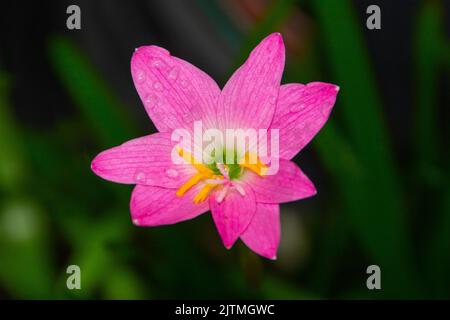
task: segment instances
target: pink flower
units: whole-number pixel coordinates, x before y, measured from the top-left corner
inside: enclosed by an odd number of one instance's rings
[[[273,33],[264,39],[251,53],[248,59],[232,76],[222,90],[207,74],[185,61],[170,55],[168,51],[156,46],[143,46],[136,50],[131,61],[131,71],[136,88],[146,110],[159,132],[132,140],[101,153],[92,161],[92,170],[102,178],[119,183],[136,184],[131,197],[130,207],[133,223],[139,226],[153,226],[171,224],[191,219],[210,210],[214,221],[225,247],[231,248],[239,237],[253,252],[275,260],[280,238],[279,204],[313,196],[316,192],[314,185],[295,163],[290,160],[309,142],[325,123],[332,109],[339,88],[332,84],[316,82],[305,85],[296,83],[280,85],[285,59],[285,49],[280,33]],[[181,164],[175,164],[171,157],[176,143],[170,138],[174,129],[184,128],[192,133],[194,120],[203,122],[205,128],[236,128],[279,129],[279,171],[273,175],[264,175],[265,164],[259,159],[254,165],[218,163],[211,165],[194,163],[195,157],[181,147],[176,150],[185,161]]]

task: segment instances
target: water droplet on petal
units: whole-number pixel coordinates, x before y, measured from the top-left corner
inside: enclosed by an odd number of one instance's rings
[[[177,67],[173,67],[170,71],[168,75],[168,78],[172,80],[176,80],[178,76],[178,69]]]
[[[144,172],[139,171],[138,170],[135,174],[134,178],[136,183],[144,183],[146,180],[146,176]]]
[[[148,94],[144,99],[144,102],[146,106],[151,107],[156,104],[160,102],[159,101],[158,97],[152,94]]]
[[[156,82],[153,84],[153,88],[156,90],[160,91],[162,88],[162,84],[160,82]]]
[[[271,104],[275,104],[277,100],[277,97],[275,96],[271,96],[269,99],[269,103]]]
[[[178,171],[174,169],[168,169],[165,171],[167,176],[171,178],[176,178],[178,175]]]
[[[180,81],[180,85],[184,88],[186,88],[188,85],[188,81],[185,79],[181,79]]]
[[[147,95],[144,99],[144,103],[147,105],[151,105],[153,102],[152,96],[151,95]]]
[[[144,71],[142,70],[138,70],[136,73],[136,78],[137,82],[142,83],[144,80],[145,82],[146,75]]]
[[[162,62],[160,60],[157,60],[153,61],[152,65],[153,67],[158,68],[162,66]]]
[[[246,194],[244,189],[241,185],[237,183],[233,183],[233,187],[242,195],[240,196],[245,196],[245,194]]]
[[[289,110],[292,112],[297,112],[302,110],[306,107],[305,106],[304,104],[298,104],[296,103],[291,105]]]

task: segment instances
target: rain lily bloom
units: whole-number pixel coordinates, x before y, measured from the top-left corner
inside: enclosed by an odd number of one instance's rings
[[[239,237],[255,253],[270,259],[276,259],[280,238],[279,204],[309,197],[317,194],[314,185],[295,163],[290,161],[315,135],[328,119],[339,89],[336,85],[318,82],[306,84],[280,84],[285,60],[285,49],[280,33],[273,33],[264,39],[251,53],[247,60],[232,76],[222,90],[207,74],[185,61],[173,56],[165,49],[155,46],[144,46],[135,50],[131,62],[131,71],[135,86],[148,114],[160,132],[131,140],[101,153],[92,162],[91,168],[98,176],[117,183],[136,184],[131,196],[130,207],[133,224],[140,226],[156,226],[176,223],[196,217],[210,210],[215,224],[225,247],[230,249]],[[223,131],[230,128],[278,129],[279,147],[277,158],[280,166],[275,174],[265,175],[268,165],[257,155],[256,162],[250,163],[245,160],[249,153],[245,150],[228,149],[234,159],[244,157],[242,162],[203,163],[196,160],[197,155],[173,140],[172,133],[181,128],[193,133],[194,124],[201,120],[204,129],[215,128]],[[172,158],[174,153],[182,159],[181,163],[175,163]]]

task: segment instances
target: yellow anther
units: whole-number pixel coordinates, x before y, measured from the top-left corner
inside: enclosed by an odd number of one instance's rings
[[[205,200],[208,195],[217,185],[218,184],[206,184],[194,198],[194,203],[197,204]]]
[[[189,190],[190,188],[196,184],[203,178],[203,174],[200,172],[193,176],[177,190],[176,195],[179,196],[183,196],[185,192]]]
[[[265,175],[268,169],[267,165],[266,165],[261,161],[259,157],[249,152],[248,151],[240,162],[240,166],[248,169],[252,171],[261,176]],[[256,163],[252,163],[251,164],[250,159],[256,159],[256,162]],[[255,161],[251,161],[254,162],[255,162]]]
[[[191,188],[195,185],[202,180],[209,179],[215,177],[214,172],[205,166],[196,162],[193,156],[189,153],[178,147],[177,150],[178,154],[187,162],[193,165],[199,172],[193,176],[177,190],[176,195],[178,196],[182,196]]]
[[[177,151],[178,153],[184,160],[190,164],[191,164],[200,172],[207,173],[212,175],[213,173],[213,171],[202,164],[195,160],[194,156],[189,153],[181,148],[177,147]]]
[[[206,198],[213,189],[217,186],[221,184],[222,184],[224,177],[220,175],[213,175],[211,179],[205,181],[209,182],[200,190],[200,192],[195,196],[194,201],[195,204],[199,203],[205,200]],[[214,181],[215,179],[217,182],[216,184]]]
[[[177,196],[182,196],[190,189],[198,183],[201,182],[206,183],[203,187],[196,195],[192,201],[197,204],[205,200],[213,189],[219,185],[223,184],[225,179],[223,175],[217,175],[210,169],[204,165],[195,161],[195,157],[181,148],[177,148],[178,154],[188,163],[194,166],[199,171],[179,188],[176,193]],[[238,164],[242,167],[246,168],[261,176],[267,172],[268,168],[260,159],[257,155],[247,152]]]

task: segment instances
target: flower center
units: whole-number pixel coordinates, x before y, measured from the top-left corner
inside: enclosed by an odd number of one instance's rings
[[[247,169],[252,171],[261,176],[267,171],[267,166],[255,155],[248,152],[245,155],[237,164],[236,161],[236,153],[232,154],[234,159],[233,163],[225,164],[214,162],[210,164],[205,164],[199,163],[195,160],[194,156],[182,149],[178,148],[178,153],[184,160],[195,168],[197,172],[177,190],[176,195],[181,197],[190,189],[198,183],[205,183],[203,187],[192,200],[196,204],[203,202],[214,189],[218,189],[217,201],[220,202],[223,200],[230,189],[236,189],[240,194],[244,196],[245,192],[241,185],[235,182],[242,176],[243,171]],[[224,159],[226,158],[224,154]]]

